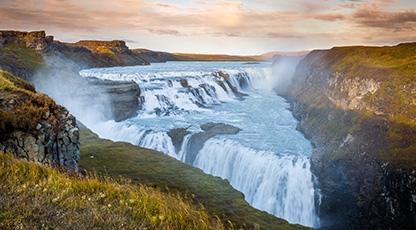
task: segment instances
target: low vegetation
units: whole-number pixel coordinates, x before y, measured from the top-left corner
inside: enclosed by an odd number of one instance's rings
[[[120,65],[121,61],[120,60],[114,52],[105,46],[97,46],[92,50],[97,53],[102,55],[112,61],[118,65]]]
[[[57,125],[57,119],[63,107],[58,106],[50,97],[36,92],[33,86],[25,81],[10,74],[10,73],[0,70],[0,128],[1,132],[0,136],[7,133],[18,130],[28,132],[33,131],[41,119],[45,117],[48,113],[56,116],[48,116],[49,118],[48,122],[53,125]]]
[[[22,161],[12,158],[11,154],[0,154],[0,229],[223,229],[224,227],[218,218],[209,216],[202,206],[194,206],[190,200],[175,194],[163,192],[156,188],[135,185],[125,179],[115,179],[89,173],[85,176],[64,173],[32,163]]]
[[[2,58],[3,56],[6,60],[4,61],[11,61],[11,58],[13,58],[17,61],[12,61],[14,62],[18,61],[19,63],[23,65],[30,70],[31,70],[35,71],[41,68],[44,64],[44,62],[42,56],[34,50],[31,49],[26,47],[25,44],[21,43],[8,43],[1,49],[1,53],[3,53]]]

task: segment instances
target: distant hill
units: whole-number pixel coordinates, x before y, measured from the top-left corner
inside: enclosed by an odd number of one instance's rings
[[[182,61],[254,61],[258,60],[251,56],[239,56],[235,55],[217,54],[203,54],[183,53],[173,53],[173,54],[177,60]]]
[[[275,52],[271,52],[259,55],[237,55],[215,54],[207,54],[185,53],[180,53],[176,52],[172,53],[175,58],[180,61],[263,61],[272,60],[274,56],[278,55],[279,56],[301,56],[305,55],[311,51],[286,52],[281,52],[277,51]]]

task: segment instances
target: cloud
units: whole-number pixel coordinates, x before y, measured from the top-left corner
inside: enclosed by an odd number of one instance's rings
[[[164,29],[157,29],[149,28],[148,31],[155,34],[165,34],[179,36],[185,36],[185,35],[180,33],[180,32],[176,30]]]
[[[333,14],[320,14],[314,15],[312,16],[315,20],[316,19],[324,21],[332,21],[341,20],[345,18],[346,17],[342,14],[337,13]]]
[[[358,24],[362,27],[370,27],[383,29],[387,29],[391,31],[416,31],[416,12],[412,10],[413,11],[397,12],[387,12],[382,10],[376,9],[360,9],[354,13],[353,17]]]
[[[295,34],[286,33],[270,32],[272,33],[268,33],[267,36],[271,38],[291,38],[289,39],[296,38],[304,38],[304,36],[297,35]]]
[[[168,39],[190,43],[202,42],[198,47],[207,46],[210,42],[220,44],[219,49],[234,45],[238,39],[266,44],[301,42],[302,50],[307,45],[315,47],[334,45],[372,43],[383,44],[383,42],[414,39],[412,35],[416,29],[416,6],[413,0],[327,0],[312,4],[310,0],[292,0],[284,1],[262,0],[214,0],[169,1],[165,0],[50,0],[0,0],[0,29],[33,30],[44,30],[60,39],[98,39],[111,39],[124,38],[138,44],[146,39],[153,44],[169,43],[164,36],[172,36]]]

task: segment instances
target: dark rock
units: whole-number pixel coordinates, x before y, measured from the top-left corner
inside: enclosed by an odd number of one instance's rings
[[[208,139],[217,135],[226,134],[237,134],[241,129],[237,127],[228,124],[220,123],[214,123],[210,122],[203,125],[201,125],[201,129],[205,132],[199,132],[195,134],[192,135],[189,141],[188,146],[185,162],[192,165],[193,164],[195,160],[197,155],[202,148],[204,144]]]
[[[77,96],[79,101],[86,103],[91,103],[91,99],[102,100],[102,98],[96,98],[96,95],[104,94],[108,97],[106,97],[109,107],[103,107],[103,111],[100,113],[103,114],[105,119],[113,119],[117,121],[120,121],[137,115],[137,111],[140,105],[139,103],[140,89],[137,83],[134,82],[102,80],[95,78],[86,78],[88,84],[83,86],[84,87],[77,88]],[[84,106],[86,107],[89,105],[85,104]]]
[[[181,80],[180,78],[180,82],[182,86],[182,87],[187,88],[189,88],[190,87],[186,79],[182,78]]]
[[[150,63],[172,61],[176,61],[177,59],[173,54],[165,52],[161,52],[144,49],[132,49],[132,52],[136,54],[140,55],[140,57]]]
[[[168,136],[172,139],[172,142],[175,148],[175,151],[178,152],[181,150],[181,146],[185,136],[191,133],[191,132],[186,129],[188,128],[176,128],[178,129],[174,129],[167,132]]]
[[[247,96],[248,95],[240,92],[239,92],[237,88],[231,84],[230,77],[228,74],[224,73],[221,71],[219,71],[218,74],[220,77],[224,79],[224,81],[223,81],[220,80],[216,82],[227,92],[228,92],[226,85],[231,89],[232,93],[234,93],[237,97],[242,98],[243,96]]]

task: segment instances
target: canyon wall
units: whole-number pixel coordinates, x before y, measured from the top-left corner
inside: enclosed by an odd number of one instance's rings
[[[414,154],[416,149],[416,93],[415,89],[416,79],[416,42],[392,47],[336,47],[329,50],[312,51],[298,65],[288,89],[283,95],[291,102],[292,113],[301,121],[297,128],[311,140],[315,147],[312,159],[312,169],[319,181],[317,187],[323,192],[319,213],[323,227],[334,229],[412,229],[416,227],[416,163]]]

